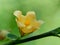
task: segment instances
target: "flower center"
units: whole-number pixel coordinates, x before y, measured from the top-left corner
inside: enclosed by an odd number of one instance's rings
[[[30,20],[26,20],[25,23],[26,27],[27,26],[30,24]]]

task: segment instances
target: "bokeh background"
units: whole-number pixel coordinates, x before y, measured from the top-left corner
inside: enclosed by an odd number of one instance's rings
[[[21,10],[25,16],[26,12],[31,11],[35,11],[36,13],[37,20],[38,19],[40,19],[44,21],[45,22],[41,27],[41,28],[31,34],[24,37],[22,38],[26,38],[29,37],[43,33],[47,32],[60,26],[60,0],[0,0],[0,31],[2,29],[11,30],[11,33],[16,35],[19,36],[20,32],[19,34],[19,30],[15,21],[15,16],[13,14],[14,11],[17,10]],[[21,44],[17,44],[20,45],[60,45],[60,38],[51,36],[52,37],[48,37],[41,39],[40,39],[33,41]],[[8,41],[6,40],[2,40],[1,39],[0,44],[1,45],[6,42]]]

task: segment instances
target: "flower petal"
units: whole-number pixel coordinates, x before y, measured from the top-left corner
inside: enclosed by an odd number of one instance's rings
[[[36,16],[34,11],[29,11],[31,12],[27,12],[26,16],[26,20],[27,19],[31,21],[37,18],[36,17]]]
[[[22,31],[23,33],[28,34],[32,32],[33,32],[33,31],[32,27],[25,27],[27,28],[23,28]]]
[[[18,21],[23,22],[25,17],[23,16],[21,11],[15,11],[14,14],[17,18]]]
[[[14,14],[17,18],[18,17],[23,14],[22,13],[22,12],[17,10],[17,11],[14,12]]]
[[[20,22],[16,19],[17,24],[19,28],[24,28],[25,27],[24,23]]]
[[[43,23],[43,21],[41,20],[37,21],[35,20],[31,23],[33,26],[33,28],[38,29]]]

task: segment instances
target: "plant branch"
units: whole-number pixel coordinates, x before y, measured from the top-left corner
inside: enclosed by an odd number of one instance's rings
[[[22,39],[18,40],[15,40],[4,45],[14,45],[23,43],[31,41],[38,39],[44,38],[50,36],[55,36],[60,37],[58,34],[60,33],[60,27],[58,28],[57,28],[53,30],[42,34],[35,36],[28,38],[24,39],[20,40]]]

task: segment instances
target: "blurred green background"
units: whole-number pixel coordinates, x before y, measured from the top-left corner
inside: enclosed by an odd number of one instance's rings
[[[60,0],[0,0],[0,30],[3,29],[11,30],[11,34],[12,33],[18,36],[19,36],[19,33],[17,25],[15,21],[15,16],[13,14],[14,11],[17,10],[21,10],[25,16],[26,12],[31,11],[35,11],[36,13],[37,20],[38,19],[40,19],[44,21],[45,23],[41,26],[42,27],[33,33],[24,37],[24,38],[36,35],[43,33],[44,33],[51,30],[56,28],[60,26]],[[33,41],[21,44],[18,45],[60,45],[60,38],[51,36],[52,37],[48,37],[41,39],[40,39]],[[4,41],[0,41],[0,45],[1,45],[7,41],[8,40],[2,40]]]

